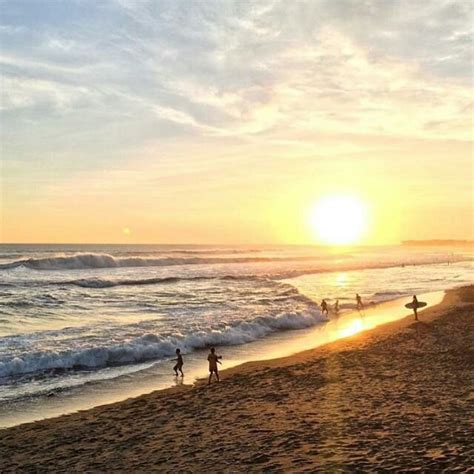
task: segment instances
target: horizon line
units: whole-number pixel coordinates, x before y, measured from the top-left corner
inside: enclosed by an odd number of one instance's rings
[[[360,247],[398,246],[423,243],[439,244],[450,243],[474,244],[474,240],[470,239],[408,239],[393,243],[367,244],[337,245],[330,245],[319,243],[171,243],[149,242],[145,243],[139,242],[53,242],[0,242],[0,245],[92,245],[111,245],[119,245],[168,246],[219,246],[223,247],[240,246],[277,246],[322,247],[333,247],[337,248]]]

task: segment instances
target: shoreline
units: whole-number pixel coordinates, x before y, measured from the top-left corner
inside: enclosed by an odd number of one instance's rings
[[[311,349],[286,357],[247,363],[221,371],[223,382],[209,386],[201,379],[195,384],[172,388],[84,411],[0,430],[0,471],[41,469],[58,470],[122,470],[127,469],[198,472],[216,468],[221,471],[266,470],[271,471],[325,469],[392,469],[467,466],[474,462],[474,449],[469,437],[470,429],[468,418],[474,399],[471,392],[473,357],[472,351],[474,286],[448,291],[440,304],[419,312],[421,321],[416,324],[411,316]]]
[[[65,393],[61,391],[57,397],[53,391],[50,396],[44,395],[36,398],[16,401],[14,405],[0,407],[0,430],[32,422],[53,418],[120,402],[152,393],[158,390],[165,390],[185,385],[191,387],[201,378],[207,375],[207,350],[201,349],[186,355],[185,379],[171,377],[169,360],[139,372],[132,373],[131,377],[124,376],[101,382],[99,386],[94,383],[80,386]],[[290,356],[306,350],[314,349],[323,345],[404,317],[410,312],[403,305],[411,301],[411,297],[405,296],[390,300],[368,305],[362,313],[355,310],[343,311],[337,316],[332,314],[329,320],[323,320],[308,328],[276,331],[262,338],[239,345],[220,346],[218,350],[224,354],[222,370],[230,370],[249,362],[258,362]],[[418,295],[423,300],[429,303],[425,310],[441,302],[446,292],[436,291]]]

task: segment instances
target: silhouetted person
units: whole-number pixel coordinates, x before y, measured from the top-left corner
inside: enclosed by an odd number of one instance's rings
[[[356,300],[357,310],[359,310],[359,311],[364,309],[364,305],[363,305],[361,296],[357,293],[356,296]]]
[[[328,307],[327,303],[324,298],[321,303],[321,306],[322,314],[327,316],[328,314]]]
[[[336,300],[334,307],[334,310],[336,314],[339,312],[339,300]]]
[[[215,348],[211,348],[207,359],[209,362],[209,377],[208,384],[212,383],[211,382],[212,374],[215,373],[218,382],[220,381],[219,376],[217,364],[221,364],[220,360],[223,356],[216,355],[215,352]]]
[[[414,316],[415,314],[415,320],[418,321],[417,311],[418,305],[418,301],[416,295],[414,295],[413,298],[412,302],[413,306]]]
[[[180,349],[178,347],[176,350],[177,359],[173,359],[177,362],[173,369],[175,373],[177,377],[178,375],[178,369],[181,374],[182,378],[184,375],[182,368],[184,364]]]

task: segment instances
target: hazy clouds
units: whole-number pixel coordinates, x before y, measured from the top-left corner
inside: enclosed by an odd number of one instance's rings
[[[1,1],[0,56],[2,67],[2,177],[9,200],[17,202],[48,195],[51,185],[69,187],[70,180],[107,169],[124,178],[120,169],[142,168],[141,182],[167,176],[168,162],[179,162],[178,170],[209,169],[213,162],[228,158],[237,166],[249,149],[286,156],[327,156],[361,152],[379,147],[382,138],[386,147],[393,149],[394,140],[472,140],[472,50],[473,7],[470,1],[349,0],[277,1],[241,1],[51,0]]]

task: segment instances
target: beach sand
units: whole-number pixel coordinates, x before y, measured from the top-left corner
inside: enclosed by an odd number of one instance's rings
[[[449,292],[441,304],[420,313],[420,322],[413,322],[413,316],[336,342],[283,359],[250,363],[222,372],[222,381],[209,386],[202,380],[193,387],[183,386],[74,414],[0,430],[0,471],[117,471],[204,472],[210,470],[220,472],[280,472],[417,470],[438,472],[444,469],[463,471],[474,465],[473,415],[474,411],[474,286]]]

